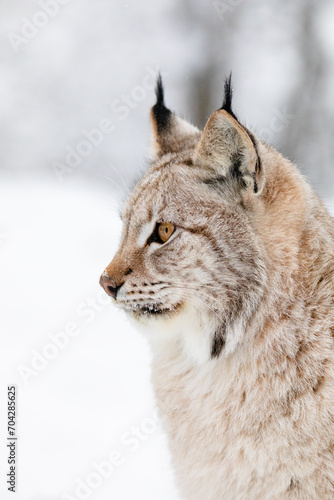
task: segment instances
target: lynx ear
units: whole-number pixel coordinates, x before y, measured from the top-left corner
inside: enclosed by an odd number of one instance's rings
[[[260,168],[260,160],[257,153],[255,140],[251,134],[240,124],[232,110],[231,105],[232,96],[231,83],[231,76],[225,83],[225,97],[223,107],[212,114],[208,120],[194,154],[194,163],[212,170],[220,178],[224,178],[227,180],[233,180],[238,187],[245,188],[251,185],[256,193],[258,190],[258,176]]]
[[[172,153],[179,152],[185,149],[194,148],[198,142],[201,136],[200,131],[194,126],[177,116],[165,106],[164,99],[164,93],[161,76],[159,75],[157,80],[156,93],[157,101],[151,110],[151,119],[153,131],[153,156],[158,157],[168,153]]]

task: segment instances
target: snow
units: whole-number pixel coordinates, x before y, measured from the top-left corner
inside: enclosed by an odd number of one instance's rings
[[[95,500],[110,498],[125,499],[133,498],[171,500],[178,498],[174,485],[165,438],[157,419],[150,382],[150,354],[146,341],[128,322],[126,317],[112,305],[98,284],[100,274],[111,259],[118,243],[121,226],[116,212],[111,208],[112,196],[84,184],[65,185],[24,179],[12,181],[1,179],[0,213],[5,214],[0,232],[7,235],[0,243],[1,354],[1,386],[18,384],[18,487],[17,500],[43,500],[91,498]],[[7,471],[6,450],[1,446],[1,469]],[[0,498],[12,498],[2,481]],[[91,485],[90,491],[82,487],[76,492],[80,480]],[[1,429],[5,428],[5,414],[1,411]],[[41,360],[36,352],[53,358]],[[97,473],[98,464],[103,463],[102,472]],[[28,369],[34,369],[34,376]]]

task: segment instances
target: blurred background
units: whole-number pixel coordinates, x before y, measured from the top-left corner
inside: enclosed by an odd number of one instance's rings
[[[196,0],[127,1],[89,0],[2,0],[0,7],[1,26],[0,133],[0,283],[1,385],[18,384],[18,500],[30,500],[132,498],[177,500],[166,442],[156,417],[149,378],[150,355],[146,343],[121,314],[114,310],[99,292],[98,278],[117,248],[121,226],[116,212],[132,181],[147,165],[150,142],[149,110],[153,103],[156,72],[162,73],[168,107],[201,128],[211,113],[221,106],[224,79],[232,70],[234,86],[234,110],[242,121],[261,138],[278,148],[285,156],[296,162],[330,209],[334,204],[334,84],[334,3],[330,0],[271,0],[218,0],[207,2]],[[0,428],[6,429],[6,390],[2,390]],[[0,448],[1,472],[8,469],[4,435]],[[0,497],[10,498],[2,479]]]

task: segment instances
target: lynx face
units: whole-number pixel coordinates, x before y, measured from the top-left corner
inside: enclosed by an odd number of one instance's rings
[[[174,115],[164,106],[162,86],[159,81],[157,93],[158,101],[152,110],[152,120],[155,133],[155,158],[148,172],[133,191],[123,213],[123,233],[119,251],[101,276],[101,284],[117,304],[141,323],[155,326],[155,335],[159,337],[159,327],[170,335],[188,336],[187,330],[198,330],[199,349],[206,348],[208,356],[218,356],[225,346],[225,352],[231,352],[239,340],[236,328],[242,330],[242,324],[250,319],[263,295],[266,278],[264,252],[257,239],[251,213],[246,206],[257,196],[260,164],[256,148],[247,132],[238,122],[230,109],[230,87],[227,83],[225,105],[211,117],[202,135],[198,130]]]

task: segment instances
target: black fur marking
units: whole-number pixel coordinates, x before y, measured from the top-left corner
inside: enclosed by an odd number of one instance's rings
[[[225,182],[226,182],[226,177],[221,175],[222,176],[218,176],[210,178],[203,180],[204,184],[215,187],[218,185],[220,185]]]
[[[164,90],[162,81],[161,74],[159,74],[157,79],[156,88],[156,98],[157,100],[155,104],[152,109],[154,117],[156,122],[158,134],[159,133],[163,132],[169,125],[172,113],[165,105],[164,100]]]
[[[254,174],[253,178],[254,184],[254,193],[258,193],[258,185]]]
[[[230,172],[233,179],[235,179],[238,183],[241,189],[246,189],[247,185],[244,179],[240,170],[240,168],[242,164],[242,160],[240,155],[235,155],[232,159],[232,163]]]
[[[218,194],[223,195],[225,191],[224,190],[224,186],[226,186],[226,184],[227,178],[222,175],[218,175],[213,177],[202,180],[203,184],[204,184],[210,188],[215,190]]]
[[[289,488],[288,486],[288,491],[290,491],[298,487],[299,485],[299,480],[296,478],[292,477],[290,483]]]
[[[261,168],[261,160],[259,155],[256,141],[254,136],[249,130],[244,127],[252,142],[256,153],[257,159],[255,169],[255,173],[256,173],[260,172]]]
[[[255,171],[253,176],[254,186],[254,192],[257,193],[258,191],[258,186],[256,178],[256,174],[260,172],[262,167],[261,163],[261,159],[259,155],[256,141],[254,135],[247,129],[245,129],[249,136],[251,140],[255,150],[256,154],[256,160]]]
[[[226,327],[224,323],[216,332],[215,332],[212,345],[211,352],[211,357],[214,358],[218,358],[221,352],[225,345],[225,333]]]
[[[237,155],[233,155],[231,159],[231,173],[232,177],[238,179],[241,175],[240,168],[242,164],[242,161],[240,155],[236,154]]]
[[[224,85],[224,100],[221,108],[220,109],[227,111],[230,115],[238,121],[238,119],[232,109],[233,88],[232,85],[232,73],[230,73],[230,74],[226,79]]]

